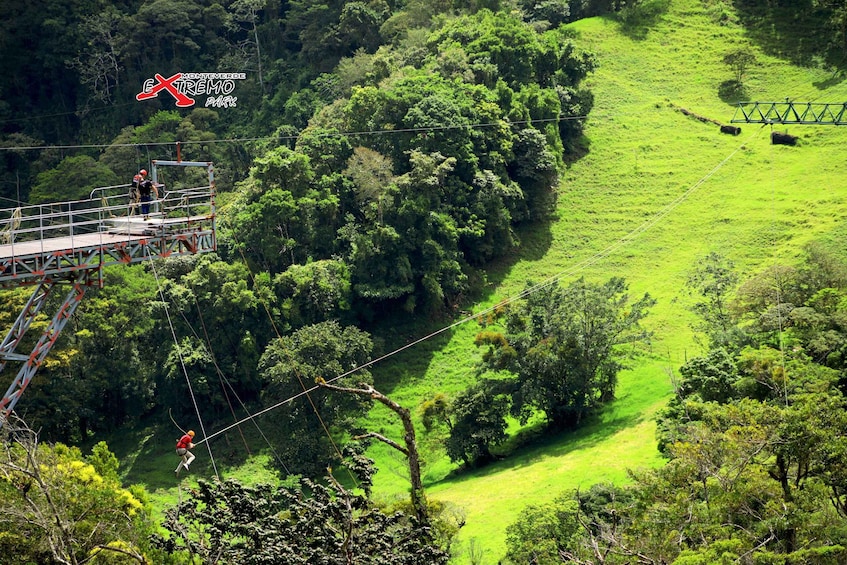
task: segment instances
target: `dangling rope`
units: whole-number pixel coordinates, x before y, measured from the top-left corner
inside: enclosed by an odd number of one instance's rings
[[[145,247],[145,253],[149,259],[152,271],[157,284],[159,294],[163,304],[165,313],[174,343],[175,348],[188,388],[189,392],[203,437],[206,438],[206,432],[187,370],[185,366],[184,359],[177,338],[163,291],[155,266],[153,258],[149,253],[147,247]],[[216,478],[220,481],[220,478],[210,445],[207,442],[207,448]]]
[[[4,228],[0,234],[0,242],[8,244],[13,243],[14,235],[14,231],[20,227],[22,219],[22,215],[21,208],[19,207],[14,209],[11,215],[9,224]]]
[[[168,413],[169,417],[177,429],[179,429],[182,434],[188,433],[186,431],[186,430],[181,427],[175,420],[172,415],[172,411],[170,407],[168,409]]]
[[[789,405],[788,392],[788,372],[786,367],[783,328],[781,293],[781,283],[777,266],[777,251],[774,251],[773,260],[773,273],[775,285],[776,297],[776,306],[778,326],[778,343],[780,352],[782,373],[784,402],[786,407]],[[777,232],[776,191],[775,187],[774,166],[773,156],[774,152],[773,147],[773,124],[770,124],[771,137],[769,147],[769,151],[770,171],[769,178],[771,186],[771,223],[772,249],[776,250]]]
[[[244,411],[249,417],[251,413],[240,398],[232,385],[218,365],[212,349],[211,342],[206,327],[202,312],[195,298],[195,303],[207,346],[218,375],[221,380],[230,390]],[[254,419],[250,419],[256,429],[270,449],[276,461],[280,463],[287,474],[291,474],[285,463],[276,451],[258,423]],[[222,387],[233,415],[233,420],[237,421],[228,396],[226,393],[226,388]],[[193,333],[199,339],[194,329],[187,319],[183,316],[186,322]],[[242,432],[241,436],[249,454],[249,448]],[[241,432],[239,425],[239,434]]]
[[[210,357],[217,374],[221,388],[232,416],[233,421],[238,421],[228,393],[227,388],[224,382],[225,378],[216,360],[210,339],[206,331],[205,325],[199,305],[194,295],[194,301],[201,324],[203,328],[205,339],[204,345]],[[194,337],[199,341],[203,341],[198,335],[193,326],[184,313],[180,312],[183,320],[188,327]],[[238,431],[248,455],[251,455],[249,446],[239,425]],[[233,387],[229,387],[235,397],[241,402]]]

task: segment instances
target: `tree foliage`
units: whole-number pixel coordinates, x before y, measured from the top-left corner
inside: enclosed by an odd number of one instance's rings
[[[17,564],[36,563],[146,563],[159,553],[152,550],[147,539],[153,529],[149,508],[143,490],[138,488],[123,489],[117,477],[117,460],[102,441],[94,447],[90,456],[84,457],[78,449],[59,444],[49,445],[39,443],[37,435],[17,419],[6,422],[3,430],[6,435],[0,459],[0,490],[4,503],[4,510],[0,519],[0,548],[7,563]]]
[[[219,561],[248,564],[270,563],[309,564],[318,563],[345,565],[351,563],[364,564],[430,565],[447,563],[449,554],[435,542],[432,529],[418,523],[414,515],[407,515],[400,511],[380,510],[369,499],[369,480],[363,480],[364,495],[342,486],[332,475],[327,475],[322,483],[305,478],[275,487],[263,484],[248,488],[233,480],[211,483],[201,480],[193,496],[167,512],[164,525],[169,533],[156,539],[157,544],[170,554],[186,555],[204,562]]]
[[[844,487],[847,440],[841,357],[818,354],[821,343],[838,344],[843,330],[837,322],[844,289],[843,262],[819,245],[811,245],[802,263],[791,267],[777,265],[751,277],[735,293],[735,275],[716,256],[703,264],[697,286],[704,298],[700,310],[716,338],[705,355],[691,359],[681,368],[674,398],[659,416],[659,447],[670,461],[660,469],[632,471],[632,485],[624,489],[625,496],[595,506],[602,512],[593,518],[578,515],[577,532],[567,539],[550,529],[535,540],[532,527],[536,521],[543,532],[547,516],[573,512],[573,503],[561,500],[514,525],[509,551],[518,556],[527,547],[551,548],[538,554],[551,562],[660,563],[700,564],[725,562],[830,564],[847,560],[844,538],[847,528],[847,491]],[[773,326],[774,309],[781,313],[786,323]]]
[[[328,436],[328,432],[356,429],[355,419],[363,414],[368,403],[358,397],[321,389],[313,390],[318,379],[329,381],[369,361],[373,350],[373,344],[368,334],[352,326],[342,326],[336,322],[323,322],[303,327],[290,334],[273,341],[265,350],[259,362],[259,373],[264,381],[263,402],[267,405],[283,404],[277,409],[275,421],[270,427],[279,439],[279,464],[289,473],[302,474],[313,478],[321,476],[324,469],[338,462],[339,454],[334,441]],[[369,382],[371,378],[368,370],[360,370],[354,375],[334,381],[339,384],[353,384],[360,381]]]
[[[493,457],[491,450],[507,438],[506,429],[507,425],[506,418],[509,408],[509,396],[501,383],[483,380],[476,383],[458,395],[448,410],[450,432],[445,444],[447,454],[453,462],[461,461],[470,466],[488,463]]]
[[[83,155],[64,158],[55,168],[43,172],[38,175],[29,197],[31,203],[38,204],[48,202],[59,202],[86,199],[90,197],[91,190],[96,187],[111,186],[118,184],[118,178],[110,169],[98,163],[91,157]]]
[[[478,335],[477,344],[488,346],[483,361],[488,368],[509,370],[517,376],[517,389],[513,397],[513,411],[525,423],[534,410],[540,410],[554,427],[576,426],[602,404],[613,398],[618,372],[622,367],[622,345],[648,340],[649,335],[639,324],[655,301],[647,294],[631,304],[624,279],[613,278],[603,284],[589,283],[581,279],[564,288],[554,285],[539,287],[528,284],[534,291],[525,300],[509,310],[505,317],[505,333],[489,332]]]

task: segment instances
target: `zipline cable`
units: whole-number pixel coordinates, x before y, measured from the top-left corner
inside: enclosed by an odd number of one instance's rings
[[[211,341],[208,334],[202,312],[195,296],[195,303],[207,346],[219,377],[226,385],[235,397],[244,412],[249,415],[252,414],[245,404],[240,398],[235,389],[218,365],[212,349]],[[287,466],[261,428],[256,420],[250,420],[256,429],[270,449],[273,455],[275,460],[281,464],[286,474],[291,474]],[[183,317],[194,335],[199,339],[193,327],[183,315]],[[233,411],[233,421],[237,419]],[[243,434],[240,434],[242,438],[246,444]],[[228,404],[229,400],[227,396]],[[247,450],[249,454],[249,448]]]
[[[402,133],[430,133],[440,131],[494,127],[505,125],[528,125],[561,121],[580,120],[589,119],[588,115],[573,116],[561,115],[555,117],[513,121],[507,120],[473,124],[446,125],[409,128],[322,133],[310,133],[310,136],[318,138],[375,135],[386,135]],[[149,147],[174,145],[174,141],[166,142],[94,144],[26,146],[0,146],[0,151],[14,151],[60,149],[99,149],[147,146],[149,154]],[[289,135],[275,135],[250,138],[225,138],[205,140],[195,140],[181,141],[180,145],[203,145],[221,143],[240,143],[275,140],[286,141],[295,141],[301,137],[301,133]]]
[[[629,244],[662,220],[693,194],[739,152],[744,148],[747,142],[759,135],[764,130],[764,125],[707,173],[676,198],[639,226],[604,249],[551,277],[495,304],[477,313],[470,315],[363,364],[327,380],[326,383],[331,383],[382,361],[418,344],[470,321],[478,319],[483,316],[555,283],[567,276],[571,276],[602,260],[615,251]],[[291,402],[320,388],[317,384],[313,387],[255,413],[251,417],[255,418]],[[204,443],[234,427],[239,422],[203,438]]]
[[[776,218],[777,220],[776,203],[776,186],[774,174],[774,167],[773,154],[774,156],[773,141],[769,146],[769,158],[770,162],[769,171],[769,176],[771,192],[771,235],[772,239],[771,248],[774,249],[773,258],[773,272],[776,296],[776,304],[778,327],[778,343],[780,354],[782,369],[784,400],[786,407],[789,405],[788,393],[788,376],[785,361],[785,352],[783,336],[783,330],[781,286],[780,274],[777,268],[777,256],[778,252],[776,249],[777,233]],[[773,134],[773,124],[771,124],[771,134]]]
[[[159,294],[162,302],[177,354],[188,388],[202,434],[206,438],[206,432],[186,367],[184,361],[180,345],[179,345],[167,304],[157,272],[153,258],[145,246],[145,253],[149,260],[153,274],[157,284]],[[210,445],[207,446],[210,458],[216,478],[220,481],[220,478]],[[203,441],[194,443],[198,445]]]

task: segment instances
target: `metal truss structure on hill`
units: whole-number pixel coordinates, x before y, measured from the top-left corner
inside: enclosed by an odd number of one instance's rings
[[[847,125],[847,103],[830,103],[794,102],[787,101],[783,102],[740,102],[731,123],[791,124],[814,125]]]

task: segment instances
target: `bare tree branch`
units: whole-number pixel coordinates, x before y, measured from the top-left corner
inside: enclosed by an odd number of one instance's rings
[[[405,433],[404,437],[405,449],[395,442],[374,434],[372,435],[401,451],[407,458],[410,471],[411,491],[411,500],[417,516],[421,523],[427,525],[429,524],[429,518],[424,496],[421,475],[419,455],[417,449],[415,432],[409,411],[375,389],[367,383],[359,383],[360,388],[343,387],[327,383],[322,378],[317,381],[320,387],[339,392],[369,397],[380,402],[396,413],[402,421]]]

